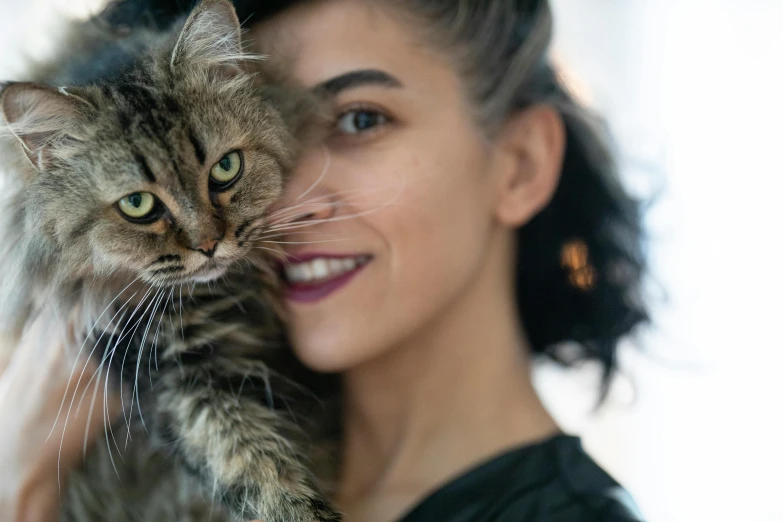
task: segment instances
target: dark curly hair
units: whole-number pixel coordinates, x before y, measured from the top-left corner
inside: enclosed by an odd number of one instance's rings
[[[607,131],[601,120],[575,100],[550,60],[549,52],[552,36],[552,14],[547,0],[374,0],[419,28],[430,42],[452,58],[474,100],[477,120],[490,137],[511,113],[542,102],[557,108],[566,126],[567,141],[560,183],[550,204],[533,219],[518,230],[516,291],[519,310],[533,351],[567,365],[586,360],[597,360],[603,368],[602,398],[616,368],[616,353],[619,340],[650,319],[641,291],[646,263],[640,203],[629,196],[620,182]],[[166,27],[190,9],[194,2],[179,0],[121,0],[109,6],[102,16],[112,25]],[[307,0],[234,0],[239,17],[247,26]],[[578,350],[561,351],[563,345],[577,346]]]

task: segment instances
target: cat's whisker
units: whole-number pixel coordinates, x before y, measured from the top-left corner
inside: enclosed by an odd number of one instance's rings
[[[267,226],[271,226],[279,224],[301,220],[307,216],[324,210],[346,205],[347,197],[340,197],[340,192],[322,196],[315,197],[303,202],[286,205],[266,215],[265,222]]]
[[[286,205],[283,207],[271,213],[267,217],[267,225],[272,226],[300,220],[308,215],[327,208],[345,206],[349,206],[356,203],[362,203],[368,195],[385,192],[397,185],[400,191],[404,188],[404,185],[398,183],[393,186],[391,184],[369,188],[339,191],[322,196],[315,197],[300,203]]]
[[[135,291],[117,311],[104,328],[100,336],[96,339],[93,347],[90,353],[85,359],[85,363],[82,372],[86,371],[86,368],[93,357],[93,355],[103,337],[109,329],[114,329],[115,322],[114,320],[121,312],[122,314],[116,323],[121,323],[130,308],[126,308],[133,298],[139,291]],[[101,357],[98,366],[84,387],[88,388],[95,378],[98,372],[104,365],[108,356],[105,352]],[[84,398],[88,389],[85,389],[82,393],[79,401],[76,406],[76,415],[79,412]]]
[[[109,459],[117,477],[120,477],[118,469],[114,460],[112,448],[111,449],[110,437],[118,451],[119,452],[119,447],[114,433],[110,416],[108,402],[108,395],[106,391],[108,387],[109,373],[107,370],[106,374],[104,390],[104,409],[103,413],[104,433]],[[119,453],[120,459],[124,460],[121,453]]]
[[[147,427],[144,420],[141,408],[139,394],[140,396],[138,382],[139,374],[145,343],[149,333],[150,327],[162,300],[165,296],[165,289],[159,289],[156,294],[153,308],[151,312],[141,340],[137,357],[133,390],[133,394],[131,398],[131,410],[132,406],[133,396],[135,396],[140,419],[146,433]]]
[[[281,259],[285,259],[285,254],[280,250],[275,251],[277,252],[276,255]],[[260,239],[254,238],[253,237],[252,244],[254,246],[249,246],[252,250],[256,244],[259,240]],[[272,241],[266,241],[267,243],[274,244],[274,242]]]
[[[319,224],[343,221],[373,214],[382,210],[393,204],[402,192],[401,190],[396,196],[385,203],[374,208],[352,214],[344,215],[340,215],[322,219],[311,219],[306,221],[287,224],[275,225],[268,227],[268,230],[280,231],[285,230],[298,229]]]
[[[92,333],[105,313],[106,313],[115,301],[132,285],[140,279],[137,277],[124,288],[108,303],[104,309],[95,320],[93,325],[87,333],[85,339],[77,352],[75,361],[70,373],[68,383],[64,392],[63,397],[52,427],[46,439],[48,441],[56,428],[57,423],[62,412],[67,396],[69,389],[70,383],[75,372],[77,364],[82,352]]]
[[[284,209],[286,213],[282,213],[273,219],[267,219],[263,225],[271,229],[281,225],[303,222],[309,219],[314,215],[325,211],[330,213],[334,213],[339,208],[347,206],[345,201],[332,201],[330,196],[330,201],[322,203],[309,202],[294,206],[297,208]]]
[[[179,310],[180,326],[182,338],[183,342],[185,338],[184,332],[183,313],[182,288],[183,284],[184,283],[180,283],[179,288],[179,301],[180,305]]]
[[[109,417],[108,381],[110,374],[107,370],[105,378],[103,412],[102,418],[104,426],[104,432],[109,458],[116,475],[119,477],[119,473],[115,464],[111,447],[109,436],[114,440],[115,446],[119,449],[118,445],[114,436],[111,421]],[[91,417],[94,406],[94,402],[97,395],[97,391],[100,385],[100,375],[104,368],[107,358],[110,360],[109,351],[104,353],[96,370],[93,374],[94,378],[97,374],[96,387],[96,393],[94,393],[87,424],[89,425],[89,418]],[[121,308],[125,308],[117,323],[122,324],[128,311],[125,306],[130,303],[133,298],[138,293],[138,289],[126,302]],[[83,451],[86,451],[87,437],[88,434],[85,430],[85,438],[83,442]],[[112,318],[107,328],[114,322]]]
[[[312,185],[299,196],[296,199],[297,201],[301,199],[311,192],[323,179],[327,173],[331,165],[332,158],[328,147],[324,146],[322,148],[325,154],[325,159],[324,166],[321,172],[318,177]]]
[[[74,390],[74,397],[71,398],[71,401],[63,423],[63,431],[59,445],[58,450],[57,466],[58,474],[58,491],[60,491],[62,486],[60,482],[60,476],[62,453],[65,438],[65,434],[67,430],[68,423],[78,387],[77,385]],[[86,371],[86,367],[90,361],[86,360],[84,363],[84,366],[82,370],[82,374]]]
[[[108,358],[108,354],[104,353],[101,358],[101,359],[91,377],[85,385],[85,389],[82,393],[79,401],[76,406],[76,415],[80,410],[81,406],[91,383],[96,380],[96,385],[100,383],[100,376]],[[116,321],[121,324],[125,317],[129,309],[125,307],[135,295],[135,292],[126,302],[117,313],[122,312],[122,316]],[[103,334],[98,339],[93,350],[87,359],[88,363],[92,358],[92,354],[96,348]],[[114,322],[114,316],[111,321],[104,329],[104,335],[108,328],[112,327]],[[93,403],[91,405],[88,414],[88,425],[89,423],[89,418],[92,414]],[[87,365],[85,363],[85,371]]]
[[[246,266],[251,269],[253,265],[251,264],[250,260],[243,258],[239,258],[234,261],[234,264],[238,265],[240,269],[241,273],[244,273],[245,266]]]
[[[58,450],[58,490],[61,486],[59,476],[62,453],[66,430],[76,398],[77,391],[91,359],[100,341],[105,334],[107,329],[113,322],[116,317],[130,301],[126,301],[112,317],[109,321],[109,323],[98,338],[89,354],[84,361],[83,366],[76,383],[74,387],[74,395],[71,399],[63,423],[63,432]],[[77,357],[71,372],[62,403],[53,427],[46,439],[50,437],[57,425],[58,419],[66,398],[68,390],[81,354],[83,348],[89,338],[89,333],[77,353]],[[90,332],[91,333],[97,325],[99,320],[112,304],[110,303],[104,310],[96,320]],[[113,299],[112,303],[132,284],[131,283]],[[92,413],[91,409],[88,415],[88,426]],[[77,404],[77,414],[80,407],[82,400]],[[89,388],[89,381],[85,387]],[[84,396],[86,390],[82,394],[82,399]]]
[[[266,226],[271,227],[287,223],[295,222],[303,220],[309,216],[324,211],[329,211],[339,206],[345,206],[341,203],[337,203],[331,200],[323,203],[309,202],[300,204],[286,209],[273,219],[266,219]]]
[[[168,317],[170,325],[170,331],[173,337],[176,328],[172,314],[176,314],[176,303],[174,297],[174,286],[171,290],[170,302],[171,306],[168,310]],[[155,363],[155,372],[159,371],[157,354],[157,350],[156,348]]]
[[[127,335],[133,336],[147,311],[154,301],[157,296],[158,288],[155,292],[146,309],[141,314],[137,321],[130,327],[133,329],[123,336],[127,326],[127,322],[123,328],[117,341],[112,350],[112,355],[109,362],[110,366],[113,358],[119,345]],[[120,378],[120,382],[119,386],[120,392],[121,409],[128,428],[128,438],[130,435],[130,415],[125,414],[124,392],[122,382],[123,380],[124,366],[130,346],[130,340],[124,352],[119,371]],[[151,293],[154,287],[149,287],[147,291],[129,319],[130,322]],[[133,397],[131,397],[131,407],[129,413],[132,413],[132,407]]]
[[[86,426],[89,427],[97,398],[97,393],[101,386],[101,376],[108,356],[105,352],[101,360],[82,393],[76,411],[78,412],[91,383],[95,380],[93,395],[90,404]],[[86,449],[88,438],[88,433],[86,428],[83,446],[83,454],[86,454]],[[118,321],[121,324],[129,309],[125,308],[122,315]],[[104,429],[107,428],[106,423],[104,418]],[[123,308],[127,305],[129,301],[126,301]],[[113,318],[109,325],[110,327],[113,322]]]
[[[329,232],[321,230],[311,231],[294,231],[288,232],[284,231],[270,230],[265,230],[261,233],[263,234],[258,236],[254,239],[267,239],[284,236],[303,236],[301,235],[312,236],[341,237],[341,234],[337,232]]]
[[[254,226],[247,231],[244,236],[245,236],[243,242],[246,243],[251,242],[255,240],[256,236],[263,228],[263,224],[259,224]]]
[[[273,211],[268,213],[266,217],[267,220],[279,218],[282,215],[298,212],[302,207],[306,207],[307,205],[320,204],[322,200],[328,203],[332,201],[335,197],[335,194],[329,194],[315,197],[303,202],[286,204],[286,205]]]
[[[151,365],[153,357],[153,350],[156,364],[156,371],[158,366],[157,361],[157,352],[158,342],[162,321],[168,305],[171,295],[173,295],[173,289],[172,287],[167,298],[166,296],[164,307],[159,316],[159,322],[152,342],[152,346],[148,360],[148,374],[150,385],[150,390],[153,390],[152,372]]]
[[[118,477],[119,473],[114,462],[112,451],[108,438],[110,435],[121,461],[125,460],[114,432],[110,416],[109,408],[108,389],[110,373],[107,371],[104,383],[104,423],[108,426],[107,441],[107,446],[112,464]],[[127,334],[123,335],[126,328],[152,291],[152,287],[148,287],[144,295],[131,314],[127,321],[124,323],[117,340],[109,350],[107,364],[109,368],[120,344]],[[122,367],[120,370],[120,397],[122,402]],[[128,432],[126,435],[126,444],[131,431],[129,421],[125,421],[128,422]],[[123,405],[121,409],[125,420],[125,409]],[[134,326],[138,325],[141,319],[140,317],[136,322]]]
[[[152,291],[152,287],[148,287],[142,297],[139,301],[128,319],[124,324],[112,346],[108,350],[108,365],[111,366],[113,359],[120,344],[126,336],[125,332],[129,324],[133,319],[137,312],[141,308]],[[123,394],[122,377],[122,368],[124,368],[124,358],[120,371],[120,384],[119,382],[120,397],[123,414],[125,410]],[[139,323],[140,319],[130,328],[134,328]],[[108,377],[107,375],[106,385],[108,388]],[[108,389],[106,389],[105,393],[108,397]]]
[[[340,237],[342,235],[337,233],[332,233],[320,231],[313,231],[293,232],[287,233],[285,231],[281,232],[278,232],[267,234],[262,235],[255,239],[258,241],[261,240],[269,240],[271,241],[278,237],[285,237],[301,235],[308,236],[336,236]]]
[[[261,241],[262,243],[279,244],[299,245],[306,244],[329,243],[349,240],[352,238],[339,238],[337,239],[326,240],[304,241],[298,242],[269,240]]]
[[[97,370],[97,377],[93,386],[93,392],[89,408],[83,441],[82,456],[86,456],[89,437],[89,429],[91,422],[93,413],[97,399],[98,393],[101,387],[101,375],[104,368],[101,364]],[[104,429],[106,427],[104,423]]]
[[[283,214],[301,213],[301,209],[311,205],[328,205],[343,204],[352,202],[356,196],[365,197],[369,194],[386,191],[389,187],[381,186],[358,189],[349,189],[331,192],[327,194],[313,197],[298,203],[293,203],[286,204],[280,208],[268,214],[266,219],[277,219]],[[358,197],[356,200],[361,201]],[[299,201],[298,199],[293,201]]]
[[[109,398],[108,389],[110,373],[107,370],[104,382],[104,417],[103,415],[104,426],[109,428],[104,430],[110,461],[117,477],[119,478],[119,473],[115,463],[109,438],[110,436],[121,460],[125,461],[115,436],[109,410]],[[145,301],[150,294],[152,288],[148,287],[144,295],[128,319],[124,324],[117,341],[108,350],[104,358],[108,355],[108,360],[107,365],[110,367],[118,346],[122,339],[122,335],[135,314]],[[120,393],[122,391],[121,380],[120,382]],[[122,409],[124,415],[124,406]]]
[[[174,293],[175,288],[171,287],[170,291],[169,300],[171,306],[168,310],[168,316],[171,328],[172,334],[175,330],[174,322],[171,316],[172,312],[175,308]],[[157,349],[156,347],[155,358],[155,370],[159,371],[157,355]]]
[[[279,251],[275,249],[266,247],[257,246],[252,248],[257,249],[268,251],[275,255],[275,256],[279,257],[282,262],[287,263],[288,261],[287,257],[282,253]]]

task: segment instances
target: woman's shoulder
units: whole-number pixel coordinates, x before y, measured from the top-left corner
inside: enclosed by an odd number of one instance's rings
[[[566,435],[558,435],[539,443],[510,450],[486,461],[441,488],[418,505],[400,522],[421,522],[435,520],[446,522],[592,522],[639,522],[643,520],[629,494],[585,453],[578,438]]]

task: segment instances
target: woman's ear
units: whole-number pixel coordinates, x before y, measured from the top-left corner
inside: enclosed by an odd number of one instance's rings
[[[535,105],[510,117],[501,130],[496,142],[503,159],[498,173],[497,182],[496,218],[504,225],[518,227],[527,223],[550,202],[558,185],[561,172],[566,141],[565,125],[559,113],[553,108],[547,105]]]

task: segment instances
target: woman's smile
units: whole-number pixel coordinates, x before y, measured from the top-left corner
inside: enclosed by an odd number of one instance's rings
[[[318,253],[311,252],[287,257],[283,271],[285,283],[285,298],[289,301],[295,303],[311,303],[319,301],[347,285],[366,265],[372,261],[372,256],[368,254],[340,254]]]

